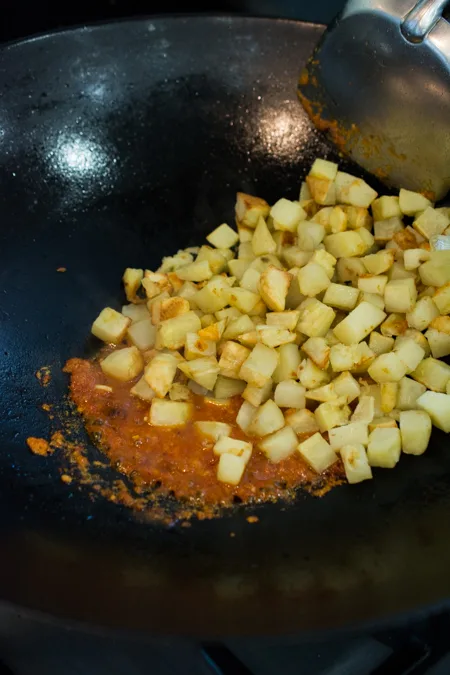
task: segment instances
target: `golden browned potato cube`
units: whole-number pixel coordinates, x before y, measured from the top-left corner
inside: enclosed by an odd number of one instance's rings
[[[379,221],[396,216],[402,217],[402,212],[399,203],[399,197],[393,196],[382,196],[372,202],[371,208],[374,220]]]
[[[169,391],[174,380],[179,361],[174,354],[164,353],[158,353],[145,368],[144,378],[147,383],[159,398],[164,398]]]
[[[358,287],[360,291],[371,294],[376,294],[383,295],[388,279],[387,275],[365,275],[358,278]]]
[[[259,287],[261,298],[268,308],[274,311],[283,311],[285,308],[285,302],[291,281],[291,276],[289,273],[279,269],[272,265],[268,267],[261,276]]]
[[[326,206],[336,204],[336,186],[334,181],[324,178],[320,178],[309,175],[306,179],[307,184],[314,200],[317,204]]]
[[[256,327],[259,342],[269,347],[278,347],[284,344],[294,342],[296,338],[296,334],[278,326],[270,326],[258,324]]]
[[[149,423],[154,426],[167,426],[169,427],[185,425],[190,419],[192,417],[193,407],[191,403],[170,401],[156,398],[151,402]]]
[[[374,222],[374,233],[375,241],[379,244],[386,244],[393,239],[394,235],[399,232],[402,232],[404,228],[401,218],[397,217],[392,217],[385,220]]]
[[[308,176],[312,176],[318,178],[332,180],[336,178],[338,170],[338,165],[328,160],[320,158],[316,158],[313,163]],[[311,197],[304,196],[300,198],[306,199]]]
[[[181,349],[185,344],[187,333],[198,332],[201,330],[201,321],[193,310],[181,315],[164,321],[160,323],[158,331],[161,346],[173,350]]]
[[[239,225],[245,226],[254,229],[260,217],[266,218],[269,214],[270,210],[269,204],[263,199],[249,195],[244,193],[238,192],[236,196],[236,203],[235,207],[236,219]]]
[[[119,344],[124,338],[127,330],[131,323],[131,319],[122,315],[122,314],[111,308],[108,307],[102,310],[102,311],[94,322],[91,329],[92,334],[106,343]]]
[[[298,451],[302,457],[312,469],[318,473],[321,473],[331,466],[337,461],[338,457],[337,455],[320,433],[317,433],[298,445]]]
[[[201,328],[198,332],[199,338],[209,340],[217,343],[222,337],[227,323],[226,319],[213,323],[207,327]]]
[[[353,286],[357,286],[358,277],[366,273],[366,268],[361,258],[349,257],[343,257],[338,260],[336,268],[337,276],[337,280],[341,283],[351,282]]]
[[[309,339],[302,345],[302,349],[318,368],[325,370],[328,366],[330,354],[330,348],[324,337],[314,337]]]
[[[305,359],[300,365],[297,372],[298,378],[303,386],[307,389],[313,389],[329,382],[331,378],[328,372],[319,368],[309,359]]]
[[[104,359],[100,361],[101,368],[104,374],[124,382],[130,381],[137,377],[142,371],[144,367],[144,360],[140,352],[136,346],[116,350],[112,352]]]
[[[300,310],[289,310],[291,311],[275,312],[271,312],[267,313],[266,318],[266,324],[269,326],[276,326],[284,328],[290,331],[294,331],[297,325],[300,315]]]
[[[294,430],[289,426],[285,426],[285,427],[268,436],[266,436],[258,443],[259,447],[264,453],[267,459],[273,463],[277,463],[285,459],[294,453],[297,448],[298,440]]]
[[[254,231],[251,244],[253,252],[255,256],[262,256],[266,254],[275,253],[277,246],[264,219],[260,218]]]
[[[387,319],[381,324],[380,329],[382,334],[386,337],[390,337],[403,335],[408,328],[408,324],[404,315],[401,314],[394,313],[389,315]]]
[[[184,356],[187,360],[191,360],[202,357],[216,357],[216,342],[200,337],[198,333],[187,333],[184,350]]]
[[[142,269],[127,268],[123,275],[123,282],[126,296],[128,301],[132,303],[141,301],[137,296],[137,293],[140,288],[144,273]]]
[[[380,385],[381,397],[381,409],[384,414],[390,413],[396,406],[399,386],[398,382],[385,382]],[[370,422],[373,420],[367,420]]]
[[[208,262],[210,268],[214,275],[225,271],[228,265],[227,254],[228,249],[215,249],[209,246],[204,245],[200,249],[196,259],[196,263],[204,262],[204,261]]]
[[[329,307],[315,298],[308,298],[303,301],[299,307],[300,315],[299,321],[297,325],[297,331],[309,337],[324,337],[329,329],[335,318],[336,314],[333,309]]]
[[[402,444],[402,451],[407,454],[420,455],[424,453],[428,446],[431,437],[432,425],[429,414],[423,410],[412,410],[400,412],[400,429]]]
[[[388,271],[393,265],[395,258],[395,251],[388,249],[384,249],[373,254],[367,255],[362,259],[365,267],[370,274],[379,275]]]

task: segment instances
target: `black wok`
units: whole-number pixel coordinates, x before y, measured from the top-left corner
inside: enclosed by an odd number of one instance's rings
[[[148,19],[67,31],[5,46],[0,54],[0,234],[1,316],[0,425],[0,598],[57,617],[121,629],[186,634],[294,633],[371,621],[446,602],[450,592],[450,459],[447,437],[436,433],[424,458],[404,457],[395,471],[376,471],[375,480],[359,486],[337,488],[321,500],[301,494],[294,505],[276,504],[254,510],[260,523],[248,524],[245,509],[186,529],[141,522],[132,512],[101,499],[91,499],[90,490],[62,484],[57,469],[59,459],[34,457],[25,447],[26,436],[47,436],[52,427],[39,405],[61,401],[68,383],[60,368],[69,357],[92,354],[95,346],[87,337],[93,317],[105,305],[120,306],[122,294],[119,282],[124,266],[153,267],[163,255],[200,241],[208,228],[231,218],[237,189],[274,199],[282,195],[293,198],[313,156],[327,152],[296,100],[296,77],[323,29],[316,25],[261,19],[206,17]],[[43,390],[33,373],[42,365],[51,365],[54,380]]]

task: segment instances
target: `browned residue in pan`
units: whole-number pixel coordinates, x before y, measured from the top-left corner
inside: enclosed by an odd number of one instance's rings
[[[51,371],[50,366],[43,366],[37,370],[35,374],[36,377],[41,385],[41,386],[46,387],[50,384],[51,380]]]

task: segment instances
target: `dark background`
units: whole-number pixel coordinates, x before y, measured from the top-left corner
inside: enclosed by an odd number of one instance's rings
[[[343,0],[320,0],[313,2],[309,0],[215,0],[209,2],[184,2],[173,0],[168,0],[157,2],[150,0],[93,0],[89,5],[71,0],[51,4],[34,0],[18,0],[14,2],[0,2],[0,40],[5,41],[57,28],[122,17],[175,12],[182,13],[201,12],[244,13],[253,15],[286,17],[321,23],[329,23],[344,4]]]

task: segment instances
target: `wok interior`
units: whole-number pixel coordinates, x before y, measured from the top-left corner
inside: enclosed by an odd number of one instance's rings
[[[1,597],[53,615],[116,628],[202,635],[236,633],[292,633],[376,619],[442,600],[449,594],[448,500],[449,468],[445,435],[437,433],[423,458],[405,457],[395,472],[378,470],[376,482],[335,489],[322,500],[300,494],[295,505],[277,504],[252,511],[260,518],[256,525],[245,521],[250,511],[238,511],[221,519],[167,529],[100,499],[92,501],[88,491],[60,483],[56,458],[43,459],[31,455],[25,447],[26,436],[49,436],[50,424],[39,405],[60,402],[68,384],[60,369],[69,357],[93,354],[97,344],[86,339],[93,316],[105,305],[120,306],[123,293],[117,282],[125,266],[151,267],[172,251],[201,242],[205,233],[223,221],[232,223],[235,192],[241,190],[273,200],[282,196],[296,198],[300,182],[315,156],[333,155],[317,137],[296,99],[296,77],[322,31],[321,26],[273,20],[206,18],[144,20],[71,31],[5,47],[0,58],[0,128],[2,323],[3,367],[0,374],[2,408],[0,474],[2,553]],[[53,382],[44,390],[33,375],[41,365],[51,365]]]

